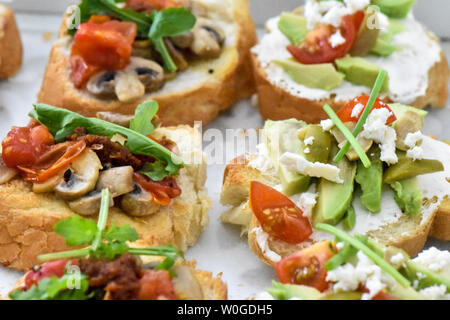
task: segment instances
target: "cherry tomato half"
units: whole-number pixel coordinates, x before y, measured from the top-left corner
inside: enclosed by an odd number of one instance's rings
[[[177,300],[174,286],[168,271],[164,270],[146,270],[143,276],[139,281],[140,287],[137,297],[138,300]]]
[[[338,29],[330,25],[322,25],[308,33],[304,42],[299,45],[298,47],[292,44],[287,46],[287,49],[298,62],[305,64],[310,64],[329,63],[333,62],[337,59],[345,56],[351,49],[356,39],[359,29],[364,18],[364,11],[357,11],[356,13],[342,17],[341,24]],[[330,37],[339,30],[342,36],[346,40],[343,44],[333,47],[330,42]]]
[[[340,118],[342,122],[357,122],[362,114],[369,100],[369,96],[365,95],[356,98],[347,103],[343,108],[341,108],[337,114],[339,118]],[[385,108],[389,110],[392,114],[387,120],[386,124],[389,125],[396,121],[397,119],[395,115],[389,107],[385,102],[378,98],[377,98],[375,102],[372,110]],[[357,104],[361,104],[365,107],[360,109],[361,110],[357,116],[352,117],[353,110]]]
[[[303,216],[303,212],[285,195],[270,187],[259,182],[252,181],[250,187],[250,207],[261,225],[263,230],[274,237],[286,242],[295,244],[300,243],[308,239],[312,232],[311,224],[307,218]]]
[[[78,265],[78,259],[66,260],[58,260],[46,262],[42,265],[33,267],[33,269],[26,274],[25,279],[25,287],[27,290],[33,286],[38,284],[41,279],[48,278],[54,276],[58,277],[58,278],[63,276],[65,272],[65,269],[69,261],[71,262],[71,265]]]
[[[324,291],[328,288],[329,284],[326,280],[327,272],[324,266],[327,261],[334,255],[336,254],[337,250],[333,242],[326,241],[322,241],[284,258],[275,265],[275,270],[280,282],[286,284],[290,284],[305,285],[314,287],[320,291]]]

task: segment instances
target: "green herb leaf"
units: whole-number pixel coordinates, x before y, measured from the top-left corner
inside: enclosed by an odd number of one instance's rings
[[[128,225],[125,225],[118,227],[114,225],[110,227],[109,226],[108,230],[104,233],[103,238],[108,241],[119,241],[124,242],[128,241],[132,242],[136,241],[139,237],[137,231],[133,228]]]
[[[106,121],[95,118],[87,118],[68,110],[51,106],[44,104],[35,104],[34,109],[29,115],[47,127],[54,136],[56,141],[60,142],[65,140],[67,136],[71,135],[77,127],[84,127],[88,133],[112,138],[116,133],[128,138],[125,144],[132,154],[144,155],[156,158],[165,164],[165,175],[170,176],[178,173],[180,168],[184,166],[183,160],[161,145],[138,132]]]
[[[54,231],[58,234],[64,237],[67,245],[72,246],[77,246],[85,244],[90,244],[94,238],[97,231],[97,227],[95,223],[91,220],[87,220],[77,215],[75,215],[69,218],[58,222],[54,227]]]
[[[167,176],[165,172],[165,168],[163,164],[159,161],[155,161],[157,162],[149,163],[145,163],[144,167],[139,171],[141,173],[145,175],[154,181],[161,181]]]
[[[157,102],[153,100],[149,100],[139,105],[136,109],[134,117],[130,120],[130,129],[140,133],[145,136],[152,134],[154,131],[154,125],[152,124],[152,120],[157,112],[159,107]]]
[[[329,271],[337,268],[343,264],[347,262],[357,254],[358,250],[348,243],[345,243],[344,247],[335,255],[325,263],[325,269]]]

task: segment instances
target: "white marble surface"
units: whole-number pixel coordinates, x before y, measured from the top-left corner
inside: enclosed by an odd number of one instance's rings
[[[268,267],[260,263],[249,249],[245,239],[240,237],[240,231],[236,228],[220,223],[219,216],[225,209],[219,202],[220,190],[223,172],[225,165],[211,165],[208,169],[207,187],[214,207],[210,211],[210,224],[197,243],[186,255],[189,259],[197,259],[199,268],[211,271],[216,274],[223,271],[223,278],[228,284],[230,299],[244,299],[270,286],[270,281],[275,278],[274,272]],[[18,14],[18,22],[22,33],[25,52],[24,66],[18,75],[12,79],[0,83],[0,137],[4,136],[9,130],[12,125],[24,125],[27,121],[27,114],[36,98],[42,79],[45,67],[52,42],[55,38],[60,21],[60,16],[37,16],[25,14]],[[256,110],[248,101],[243,101],[232,109],[224,113],[205,129],[216,128],[223,131],[227,128],[233,129],[248,129],[261,127],[263,122]],[[430,110],[430,114],[426,120],[424,132],[442,138],[450,139],[450,127],[446,121],[450,121],[450,108],[439,110]],[[13,271],[0,267],[0,295],[8,292],[21,273]],[[442,248],[450,249],[450,244],[435,242],[430,240],[428,245],[436,245]],[[450,58],[450,43],[443,43],[448,58]]]

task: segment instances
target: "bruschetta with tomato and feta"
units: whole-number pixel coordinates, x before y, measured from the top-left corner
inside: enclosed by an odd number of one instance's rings
[[[227,299],[227,287],[220,277],[213,277],[211,273],[195,269],[195,261],[187,262],[181,259],[181,252],[171,246],[145,248],[128,247],[127,241],[133,242],[139,237],[137,231],[128,225],[118,226],[114,224],[107,227],[110,193],[107,188],[101,191],[101,202],[97,226],[92,220],[84,219],[76,215],[58,222],[53,230],[65,240],[68,246],[85,246],[84,248],[37,256],[40,264],[32,267],[9,294],[11,300],[223,300]]]
[[[338,237],[338,242],[332,241],[322,241],[286,257],[279,261],[275,266],[279,282],[273,282],[273,286],[266,291],[258,294],[255,298],[262,300],[450,300],[450,251],[441,251],[433,247],[423,251],[413,259],[404,251],[392,246],[384,246],[373,239],[366,236],[359,235],[351,236],[330,225],[321,225],[320,228]]]
[[[268,21],[266,25],[268,32],[252,50],[252,56],[259,102],[259,109],[264,119],[279,120],[294,118],[317,124],[328,116],[322,109],[323,104],[328,103],[336,112],[349,100],[356,96],[369,93],[379,71],[384,69],[389,73],[380,96],[385,102],[396,102],[422,109],[427,106],[443,107],[447,104],[449,71],[447,61],[437,38],[416,20],[410,9],[416,0],[400,1],[364,0],[325,1],[307,0],[305,6],[290,12],[286,12]]]
[[[119,2],[108,0],[82,0],[78,7],[71,9],[72,14],[66,14],[60,30],[60,37],[53,47],[41,89],[38,98],[39,102],[66,108],[87,116],[94,116],[99,112],[109,112],[132,115],[139,104],[150,99],[155,99],[160,105],[159,116],[164,125],[192,124],[196,121],[210,122],[222,110],[227,108],[240,99],[248,97],[254,92],[249,49],[256,43],[256,33],[249,11],[248,0],[207,1],[201,0],[132,0]]]
[[[323,107],[330,118],[322,121],[320,125],[308,124],[300,120],[267,121],[261,133],[262,139],[257,154],[245,155],[235,160],[225,169],[221,203],[233,207],[222,215],[223,222],[241,225],[248,236],[250,248],[265,263],[274,264],[284,257],[321,240],[327,240],[329,236],[316,229],[316,224],[327,223],[350,232],[369,236],[386,245],[394,245],[413,255],[421,251],[429,235],[445,240],[449,240],[450,188],[450,146],[421,133],[425,111],[400,104],[387,104],[376,97],[376,88],[371,96],[361,96],[351,100],[336,114],[328,104]],[[377,80],[376,87],[381,89],[381,75]]]
[[[3,4],[0,4],[0,79],[6,79],[15,75],[19,70],[22,64],[22,44],[20,34],[15,19],[14,12]]]
[[[206,168],[201,147],[201,137],[198,131],[187,125],[175,127],[160,127],[150,121],[157,112],[158,107],[156,101],[148,101],[137,107],[135,117],[128,121],[127,127],[95,118],[87,118],[68,110],[37,103],[30,114],[31,120],[26,127],[13,127],[3,141],[0,166],[0,235],[3,240],[0,246],[0,260],[3,265],[16,269],[26,269],[34,265],[39,254],[64,250],[66,246],[53,231],[54,223],[76,214],[96,219],[101,201],[101,189],[108,188],[111,194],[110,222],[119,225],[128,224],[137,230],[140,236],[135,240],[135,245],[148,246],[172,244],[183,251],[192,246],[208,223],[207,213],[210,207],[210,202],[205,190]]]

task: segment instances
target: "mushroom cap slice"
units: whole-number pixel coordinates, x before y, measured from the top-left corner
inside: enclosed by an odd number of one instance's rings
[[[101,192],[97,190],[93,190],[85,196],[73,201],[68,202],[69,207],[75,212],[81,215],[88,216],[94,215],[98,213],[100,208],[101,200]],[[114,206],[114,202],[112,198],[110,201],[110,207]]]
[[[2,159],[2,155],[0,152],[0,184],[6,183],[7,182],[14,178],[18,173],[18,172],[16,169],[12,169],[6,166]]]
[[[129,166],[123,166],[121,167],[116,167],[103,171],[100,173],[96,188],[97,190],[101,190],[105,188],[109,189],[113,198],[132,192],[134,190],[134,186],[133,177],[134,171],[133,167]]]
[[[45,193],[54,191],[57,186],[63,182],[64,182],[64,172],[61,172],[61,173],[52,177],[46,181],[41,183],[34,183],[33,186],[33,192],[36,193]]]
[[[120,205],[122,210],[126,213],[132,216],[139,217],[148,216],[156,213],[160,210],[160,205],[153,201],[153,196],[148,192],[143,189],[136,183],[133,191],[123,196]]]
[[[101,162],[95,152],[88,148],[83,151],[81,155],[74,160],[64,175],[64,179],[55,189],[56,194],[65,200],[75,200],[85,195],[95,188],[99,176],[99,172],[102,168]]]

